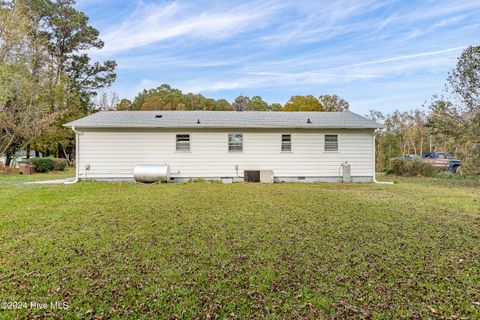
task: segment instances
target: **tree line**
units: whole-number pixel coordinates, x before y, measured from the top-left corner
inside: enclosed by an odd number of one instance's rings
[[[349,109],[349,103],[345,100],[336,95],[322,95],[317,98],[311,95],[302,96],[300,95],[293,96],[283,105],[276,103],[268,104],[262,97],[258,96],[249,97],[245,96],[239,96],[231,103],[224,99],[217,99],[207,98],[201,94],[185,93],[178,89],[174,88],[167,84],[163,84],[157,88],[143,91],[136,96],[133,101],[124,98],[117,103],[112,103],[112,98],[116,98],[114,93],[110,97],[105,92],[103,95],[103,100],[108,102],[100,104],[100,109],[115,110],[197,110],[224,111],[300,111],[344,111]]]
[[[59,157],[70,158],[73,152],[73,135],[70,130],[62,127],[64,123],[92,112],[94,99],[98,90],[110,86],[116,78],[115,70],[116,62],[112,60],[101,62],[92,62],[86,51],[90,49],[101,49],[104,45],[99,36],[99,31],[89,25],[87,16],[73,8],[74,0],[0,0],[0,155],[7,154],[7,161],[19,150],[40,150],[45,154],[54,153]]]
[[[367,116],[372,119],[384,123],[385,129],[378,135],[376,147],[377,157],[377,170],[388,169],[392,158],[402,155],[414,154],[419,156],[424,152],[444,152],[462,161],[460,172],[464,174],[480,175],[480,46],[470,46],[464,50],[458,59],[456,66],[449,72],[444,91],[434,96],[420,107],[413,110],[404,112],[396,111],[387,115],[372,109]]]
[[[90,25],[87,16],[73,7],[74,0],[0,0],[0,155],[7,154],[7,162],[16,152],[34,150],[43,154],[66,158],[70,161],[74,158],[74,134],[62,126],[65,123],[100,110],[229,110],[264,111],[344,111],[349,109],[349,103],[336,95],[300,95],[292,96],[285,104],[265,102],[260,96],[239,96],[232,102],[222,99],[207,98],[201,94],[185,93],[166,84],[150,90],[143,90],[132,100],[122,99],[115,93],[105,91],[116,79],[116,61],[92,62],[87,52],[92,49],[102,49],[103,43],[99,36],[99,31]],[[377,138],[377,170],[387,169],[391,159],[400,155],[413,154],[419,155],[426,151],[443,151],[463,161],[462,171],[466,173],[480,173],[480,46],[470,46],[464,50],[448,77],[445,90],[414,110],[406,112],[396,111],[386,115],[373,109],[367,116],[386,125]]]

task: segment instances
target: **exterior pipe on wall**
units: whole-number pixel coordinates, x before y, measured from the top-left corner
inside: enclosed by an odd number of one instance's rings
[[[82,133],[75,129],[75,126],[72,126],[72,129],[75,134],[76,147],[75,150],[75,164],[76,170],[75,168],[76,173],[75,180],[73,181],[63,183],[65,184],[74,184],[78,182],[79,180],[79,156],[80,152],[79,143],[79,135]]]
[[[238,172],[239,172],[239,165],[237,164],[236,163],[235,168],[236,176],[243,179],[244,177],[245,176],[240,176]]]

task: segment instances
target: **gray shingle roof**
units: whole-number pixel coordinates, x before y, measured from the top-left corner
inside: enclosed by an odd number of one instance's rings
[[[66,124],[65,127],[104,128],[137,128],[141,127],[156,128],[373,128],[382,128],[380,124],[354,113],[348,111],[344,112],[287,112],[233,111],[102,111]]]

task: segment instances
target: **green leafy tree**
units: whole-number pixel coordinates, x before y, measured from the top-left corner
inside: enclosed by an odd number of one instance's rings
[[[466,172],[480,174],[480,64],[480,46],[471,46],[464,50],[458,59],[455,67],[449,74],[447,88],[454,96],[450,103],[433,103],[431,107],[432,111],[432,115],[430,123],[435,129],[445,134],[449,132],[449,136],[453,136],[461,145],[457,148],[464,153],[465,165],[460,168]]]
[[[121,111],[127,111],[132,109],[132,102],[130,100],[123,98],[125,99],[121,99],[119,103],[116,105],[115,109]]]
[[[325,110],[325,111],[336,112],[346,111],[349,110],[349,103],[345,100],[341,98],[337,95],[321,95],[319,98],[320,103],[324,106]]]
[[[137,95],[129,108],[131,110],[232,110],[232,105],[223,99],[218,100],[207,98],[200,94],[184,93],[180,90],[172,87],[166,84],[164,84],[154,89],[144,90],[139,94]],[[126,110],[124,109],[116,108],[119,110]]]
[[[405,112],[395,111],[389,115],[384,115],[380,112],[372,109],[366,117],[379,123],[383,123],[385,127],[377,136],[376,141],[376,166],[377,170],[384,170],[389,168],[391,164],[391,160],[401,155],[413,154],[417,155],[421,155],[424,151],[428,149],[432,152],[433,142],[431,132],[427,125],[427,115],[422,108]]]
[[[67,90],[70,92],[77,93],[81,100],[82,107],[88,112],[92,106],[92,97],[97,95],[98,90],[108,87],[116,80],[116,74],[114,71],[116,67],[116,62],[112,60],[109,60],[102,63],[96,62],[92,64],[89,57],[85,54],[80,55],[74,55],[67,61],[66,68],[66,73],[69,80]]]
[[[285,111],[325,111],[324,107],[318,99],[311,95],[302,96],[296,95],[298,96],[292,96],[286,103],[283,109]]]
[[[269,107],[268,103],[263,100],[260,96],[253,96],[250,101],[249,110],[258,111],[266,111],[270,108]]]
[[[233,110],[233,108],[231,104],[226,100],[224,99],[220,99],[216,101],[216,110],[223,111],[229,111]]]
[[[116,76],[114,70],[116,65],[115,61],[91,62],[87,54],[79,54],[83,50],[103,48],[103,43],[99,38],[99,31],[88,24],[88,17],[74,8],[72,0],[17,0],[13,1],[0,1],[1,26],[0,57],[1,63],[11,69],[20,81],[14,83],[15,96],[3,105],[3,120],[15,124],[11,116],[23,114],[23,124],[29,123],[25,119],[31,119],[32,123],[47,124],[40,132],[40,136],[31,134],[37,126],[24,126],[32,128],[30,133],[22,134],[23,138],[19,138],[18,130],[13,144],[16,150],[22,150],[25,141],[37,147],[43,148],[43,153],[56,152],[58,156],[67,156],[64,151],[73,149],[74,141],[72,131],[63,127],[63,123],[94,111],[94,97],[98,90],[110,86]],[[40,115],[51,121],[41,121]],[[6,135],[14,130],[9,127],[8,133],[4,131]]]
[[[49,40],[49,51],[56,60],[55,71],[55,81],[58,82],[62,74],[67,73],[70,81],[68,89],[81,93],[84,104],[88,104],[88,97],[94,95],[96,90],[108,86],[114,81],[116,76],[114,72],[116,65],[115,61],[110,60],[103,63],[90,63],[90,59],[87,54],[77,54],[80,50],[101,49],[104,45],[103,41],[99,38],[99,31],[88,24],[88,17],[82,12],[77,11],[73,6],[74,0],[58,0],[54,1],[42,0],[43,6],[36,5],[31,8],[37,11],[42,16],[46,26],[43,31],[47,36]],[[32,3],[40,3],[35,1]]]
[[[73,7],[74,1],[70,0],[44,0],[40,1],[24,0],[18,0],[18,3],[24,3],[29,9],[29,14],[37,23],[35,30],[47,38],[48,53],[52,58],[52,62],[48,65],[49,73],[50,90],[55,92],[51,95],[50,103],[52,111],[61,110],[64,118],[57,122],[54,128],[50,128],[43,138],[36,144],[46,147],[45,153],[49,153],[51,149],[56,149],[57,155],[66,157],[64,150],[73,148],[74,141],[73,132],[63,127],[64,123],[89,113],[95,110],[94,98],[98,91],[111,85],[116,79],[115,69],[116,63],[112,60],[92,63],[87,53],[79,54],[81,50],[101,49],[104,44],[99,37],[99,31],[93,27],[89,25],[87,16]],[[60,145],[59,141],[66,142],[69,146]],[[67,140],[62,138],[69,136]]]
[[[32,19],[27,6],[21,2],[9,3],[1,2],[0,7],[0,88],[0,154],[7,154],[7,163],[16,151],[22,150],[41,135],[55,120],[62,113],[50,111],[49,102],[57,92],[56,87],[52,91],[49,81],[49,66],[52,61],[48,53],[47,38],[37,32],[38,20]]]
[[[461,56],[458,58],[456,67],[449,73],[448,82],[450,91],[452,91],[460,100],[468,110],[478,112],[480,105],[480,46],[470,46],[462,52]]]
[[[251,106],[251,101],[249,97],[240,95],[236,98],[235,99],[234,103],[232,104],[235,111],[245,111],[250,110]]]
[[[280,103],[273,103],[268,106],[268,110],[273,111],[282,111],[283,107]]]
[[[461,172],[468,174],[476,174],[480,173],[480,159],[478,122],[480,119],[480,113],[467,112],[463,109],[450,101],[443,98],[435,98],[430,102],[429,109],[430,113],[427,120],[427,126],[432,132],[434,136],[434,144],[440,146],[442,150],[456,156],[463,161]]]
[[[163,84],[155,89],[145,90],[135,98],[132,104],[132,109],[135,110],[187,110],[187,102],[181,90],[173,88],[167,84]]]

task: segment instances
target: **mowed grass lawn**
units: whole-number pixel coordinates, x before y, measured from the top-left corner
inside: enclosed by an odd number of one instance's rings
[[[68,302],[67,310],[46,309],[0,310],[0,318],[126,318],[130,319],[173,318],[234,318],[238,319],[279,318],[461,318],[476,319],[480,317],[480,189],[417,179],[402,179],[396,185],[352,184],[224,184],[202,182],[179,184],[148,185],[125,183],[84,182],[73,185],[25,185],[21,183],[31,177],[0,176],[0,301],[7,302]]]

